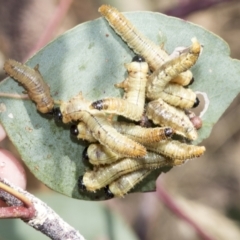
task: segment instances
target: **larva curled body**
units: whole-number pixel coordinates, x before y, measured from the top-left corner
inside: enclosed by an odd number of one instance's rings
[[[120,133],[137,142],[142,144],[161,141],[170,138],[174,134],[174,130],[172,128],[168,127],[164,127],[146,128],[136,125],[132,123],[123,122],[119,122],[115,121],[116,122],[112,122],[112,126]],[[90,142],[96,142],[96,140],[93,136],[92,132],[88,129],[86,124],[82,122],[77,125],[73,125],[73,130],[71,129],[75,134],[79,139],[87,140]]]
[[[85,123],[88,130],[92,133],[93,137],[97,140],[102,144],[108,147],[113,151],[117,153],[121,153],[123,155],[127,157],[140,157],[146,155],[146,149],[140,144],[117,132],[106,118],[104,114],[95,109],[91,110],[89,108],[89,102],[83,98],[81,93],[71,99],[67,102],[63,102],[60,106],[60,110],[62,114],[62,122],[67,123],[73,121],[80,121]]]
[[[169,160],[162,156],[161,155],[150,152],[148,152],[145,157],[136,159],[130,158],[126,158],[113,164],[99,167],[95,170],[86,172],[83,176],[82,182],[88,191],[95,191],[99,189],[104,187],[117,179],[123,175],[140,169],[154,169],[162,167],[171,165],[174,161]]]
[[[127,118],[138,122],[141,118],[144,110],[145,98],[145,91],[147,80],[147,76],[149,69],[147,64],[141,56],[134,57],[132,62],[126,65],[129,75],[127,79],[121,83],[114,85],[118,87],[124,88],[125,92],[123,98],[124,99],[114,98],[107,98],[93,102],[91,105],[92,108],[105,111],[105,112],[114,114],[121,115]]]
[[[147,106],[146,113],[147,117],[152,120],[155,124],[159,124],[161,126],[169,126],[173,128],[177,134],[181,135],[191,140],[196,140],[197,138],[197,132],[192,123],[186,115],[183,110],[175,108],[176,107],[171,106],[163,101],[163,100],[159,98],[160,99],[149,102]]]
[[[35,68],[31,68],[23,64],[11,59],[10,59],[6,61],[4,65],[4,69],[7,74],[18,82],[23,85],[23,86],[27,91],[30,99],[36,103],[38,111],[42,113],[46,113],[51,112],[54,106],[54,102],[50,94],[50,90],[48,85],[44,81],[42,76],[38,69],[40,65],[36,65]]]
[[[135,171],[122,176],[118,179],[109,184],[105,189],[105,191],[108,197],[123,197],[140,182],[149,175],[152,171],[151,169],[140,169],[142,170]]]
[[[179,56],[170,60],[166,62],[159,68],[148,78],[147,87],[147,97],[151,100],[159,98],[158,95],[160,93],[164,90],[165,86],[170,82],[170,80],[176,77],[181,73],[184,72],[192,67],[196,62],[198,58],[201,51],[201,46],[199,42],[198,42],[196,38],[192,38],[192,45],[189,47],[183,50]]]
[[[166,140],[156,143],[148,144],[144,144],[148,150],[161,154],[172,159],[176,159],[185,160],[201,156],[205,151],[205,147],[203,146],[198,146],[182,143],[178,141],[174,140]]]
[[[183,109],[189,109],[195,107],[197,107],[199,103],[199,101],[195,92],[188,88],[185,88],[180,85],[172,83],[170,83],[166,85],[165,89],[157,94],[156,95],[157,99],[160,98],[165,102],[172,106]]]
[[[102,145],[103,144],[90,144],[87,150],[87,154],[89,159],[89,162],[94,165],[100,165],[111,164],[123,158],[124,158],[124,156],[120,154],[117,154],[107,147]]]
[[[134,52],[144,57],[150,68],[153,71],[157,70],[163,63],[169,59],[168,54],[159,46],[145,37],[142,33],[138,31],[128,19],[121,13],[117,9],[107,5],[102,5],[99,9],[99,11],[106,19],[109,23],[110,26],[114,29],[116,33],[120,35],[123,40],[127,43],[129,47],[133,49]],[[191,81],[192,77],[191,71],[187,76],[191,76],[187,81],[179,75],[176,80],[172,80],[179,83],[179,84],[183,83],[187,85]]]

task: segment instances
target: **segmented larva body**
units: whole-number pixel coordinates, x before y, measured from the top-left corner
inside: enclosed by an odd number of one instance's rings
[[[113,122],[113,127],[119,132],[125,135],[135,141],[143,144],[144,143],[148,143],[161,141],[171,137],[174,133],[173,129],[169,127],[165,127],[145,128],[134,124],[123,122]]]
[[[90,144],[87,150],[87,154],[89,159],[89,162],[94,165],[100,165],[111,164],[123,158],[124,158],[124,156],[120,154],[117,154],[107,147],[100,144]]]
[[[146,146],[148,150],[161,154],[162,154],[167,157],[174,159],[178,159],[183,160],[189,159],[201,156],[205,151],[205,147],[203,146],[198,146],[186,144],[175,140],[165,140],[157,143],[147,144],[144,145]]]
[[[192,123],[186,115],[183,110],[173,107],[166,103],[161,99],[156,100],[152,101],[147,105],[146,113],[147,117],[152,120],[155,124],[159,124],[161,126],[169,126],[173,128],[177,134],[181,135],[191,140],[196,140],[197,138],[197,132]]]
[[[183,109],[188,109],[192,108],[197,107],[199,103],[199,99],[197,97],[196,93],[190,89],[189,88],[185,88],[180,85],[172,83],[170,83],[166,85],[165,89],[157,94],[156,93],[157,99],[160,98],[165,102],[175,107],[177,107]]]
[[[122,176],[118,179],[109,184],[109,185],[106,189],[106,194],[111,197],[123,197],[140,182],[149,175],[152,171],[151,169],[140,169],[142,170],[135,171]]]
[[[112,126],[120,133],[137,142],[142,144],[145,143],[157,142],[163,140],[170,138],[174,134],[174,130],[172,128],[168,127],[164,127],[146,128],[136,125],[132,123],[122,122],[112,122]],[[93,136],[92,132],[90,131],[85,123],[82,122],[75,126],[76,129],[70,130],[76,132],[77,130],[77,138],[89,141],[90,142],[96,142],[96,140]]]
[[[166,62],[149,77],[147,84],[147,97],[152,100],[155,99],[159,98],[158,95],[160,93],[164,90],[165,86],[170,82],[170,80],[176,77],[181,73],[184,72],[192,67],[196,62],[198,58],[201,51],[201,46],[199,42],[198,42],[196,38],[192,38],[192,45],[181,52],[180,56],[177,57],[170,60]]]
[[[82,181],[84,186],[85,186],[88,191],[96,191],[96,190],[104,187],[117,179],[123,175],[140,169],[154,169],[162,167],[173,163],[172,161],[158,154],[148,152],[145,157],[136,159],[129,158],[121,159],[123,160],[117,162],[110,165],[99,167],[94,171],[89,171],[84,174],[83,177]]]
[[[5,72],[11,77],[15,79],[18,82],[23,85],[23,86],[27,91],[30,99],[35,102],[37,107],[38,111],[42,113],[46,113],[50,112],[53,108],[54,106],[54,102],[50,94],[50,90],[49,87],[46,82],[44,82],[43,78],[38,69],[40,65],[36,65],[35,68],[31,68],[14,60],[10,59],[5,62],[4,67]]]
[[[106,19],[109,23],[110,26],[114,29],[116,33],[120,35],[123,40],[127,43],[129,47],[133,49],[134,52],[144,57],[149,65],[150,69],[154,71],[160,67],[163,63],[169,59],[168,55],[162,48],[151,41],[145,37],[142,33],[138,31],[128,19],[121,13],[116,9],[110,6],[106,5],[102,5],[99,9],[99,11]],[[179,84],[184,83],[187,85],[186,82],[190,82],[193,74],[189,73],[190,77],[187,81],[185,79],[181,79],[181,76],[178,76],[178,79],[176,80]]]
[[[105,115],[101,114],[96,110],[95,109],[96,113],[91,113],[87,111],[82,111],[78,114],[79,116],[79,120],[83,121],[87,126],[87,127],[92,133],[93,137],[97,139],[100,143],[108,147],[113,151],[117,153],[119,153],[127,157],[140,157],[145,155],[146,154],[146,150],[143,146],[138,143],[119,133],[115,130],[111,124],[111,123],[106,120]]]
[[[127,69],[129,74],[128,78],[123,82],[114,86],[124,88],[125,92],[123,99],[117,98],[107,98],[93,102],[90,107],[100,110],[103,110],[108,113],[112,113],[114,114],[121,115],[127,118],[138,122],[141,118],[144,110],[145,98],[145,91],[147,79],[147,75],[149,70],[147,64],[142,57],[137,56],[134,57],[132,62],[127,65]]]
[[[113,128],[111,124],[106,118],[104,114],[95,109],[91,110],[89,108],[89,102],[83,98],[81,93],[74,97],[67,102],[63,102],[60,106],[60,108],[62,115],[62,121],[65,123],[73,121],[80,121],[85,123],[88,130],[92,133],[93,137],[97,140],[102,144],[108,147],[113,151],[117,153],[120,153],[127,157],[140,157],[146,155],[146,150],[143,146],[136,142],[119,133]]]

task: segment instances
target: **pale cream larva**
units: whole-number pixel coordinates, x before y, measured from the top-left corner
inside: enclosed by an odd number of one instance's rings
[[[179,142],[180,141],[172,140],[163,140],[163,141],[156,143],[148,144],[146,143],[145,145],[148,150],[158,153],[170,158],[175,159],[185,160],[197,157],[199,157],[204,154],[205,150],[206,150],[204,146],[197,146]]]
[[[188,117],[183,110],[175,108],[176,107],[171,106],[163,101],[163,100],[159,98],[158,100],[151,101],[147,106],[146,113],[147,117],[152,120],[155,124],[157,124],[161,126],[169,126],[173,128],[177,134],[181,135],[191,140],[196,140],[197,138],[197,132],[192,123]]]
[[[201,46],[199,42],[198,42],[196,38],[192,38],[192,45],[189,47],[183,50],[178,57],[172,59],[166,62],[160,67],[152,74],[150,76],[148,79],[147,86],[147,97],[151,100],[158,99],[159,97],[159,93],[161,93],[169,82],[170,82],[170,80],[176,77],[181,73],[184,72],[192,67],[196,62],[198,58],[201,51]]]
[[[91,110],[89,108],[89,102],[83,98],[82,93],[71,99],[67,102],[63,102],[60,106],[60,109],[62,114],[62,118],[64,123],[74,121],[80,121],[85,123],[87,128],[92,134],[92,136],[102,144],[106,146],[116,153],[120,153],[127,157],[140,157],[146,155],[146,149],[140,144],[136,142],[121,134],[115,130],[110,122],[109,122],[104,114],[95,109]]]
[[[153,71],[157,70],[162,64],[170,59],[168,54],[159,46],[144,36],[140,31],[136,29],[130,21],[121,13],[115,8],[108,5],[102,5],[99,9],[99,11],[106,19],[109,23],[110,26],[114,29],[116,33],[120,35],[122,38],[134,52],[144,57],[150,68]],[[188,73],[181,74],[175,79],[173,81],[183,85],[188,85],[192,78],[192,74],[189,70]]]
[[[125,92],[123,98],[124,99],[116,98],[107,98],[95,101],[91,105],[92,108],[97,109],[103,111],[107,113],[111,113],[123,116],[127,118],[135,121],[139,121],[143,115],[145,100],[145,91],[147,79],[148,69],[148,65],[143,58],[139,56],[134,56],[133,61],[126,66],[129,74],[128,78],[122,83],[115,85],[115,86],[124,88]]]
[[[174,162],[158,154],[152,152],[148,152],[145,157],[136,159],[130,158],[126,158],[112,164],[96,168],[96,170],[86,172],[83,176],[82,181],[82,185],[89,191],[95,191],[109,184],[117,179],[123,175],[140,169],[154,169],[166,166]]]
[[[169,104],[178,108],[184,109],[188,109],[197,107],[198,106],[200,101],[199,100],[195,92],[188,88],[185,88],[178,84],[170,83],[168,84],[167,84],[163,91],[160,92],[156,95],[157,99],[160,98],[165,102]]]

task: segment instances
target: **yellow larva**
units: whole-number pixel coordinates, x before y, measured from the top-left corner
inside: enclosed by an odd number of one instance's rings
[[[156,142],[164,140],[171,137],[174,133],[173,129],[169,127],[165,127],[145,128],[134,124],[123,122],[113,122],[113,127],[119,132],[125,135],[135,141],[143,144],[146,143]]]
[[[114,129],[110,122],[106,119],[105,115],[97,110],[89,110],[89,102],[83,98],[81,93],[74,97],[68,102],[63,102],[60,107],[62,115],[62,119],[64,123],[72,121],[80,121],[85,123],[88,130],[92,133],[93,137],[97,140],[102,144],[108,147],[113,151],[117,153],[121,153],[123,155],[127,157],[140,157],[146,155],[146,150],[143,146],[138,143],[119,133]]]
[[[31,100],[35,102],[37,106],[38,111],[42,113],[46,113],[51,112],[54,106],[54,102],[50,94],[50,90],[48,85],[44,81],[38,69],[40,65],[36,65],[34,69],[31,68],[14,60],[10,59],[6,61],[4,65],[4,69],[9,76],[13,78],[17,81],[22,84],[25,89],[26,89]]]
[[[146,113],[147,117],[152,120],[155,124],[158,124],[162,126],[169,126],[173,128],[177,134],[181,135],[191,140],[196,140],[197,138],[197,132],[192,123],[186,115],[183,110],[173,107],[166,103],[161,99],[156,100],[152,101],[147,105]]]
[[[156,142],[170,138],[174,134],[174,130],[172,128],[168,127],[164,127],[146,128],[136,125],[132,123],[123,122],[119,122],[115,121],[117,122],[112,122],[112,126],[120,133],[139,143],[147,143]],[[92,132],[88,129],[86,124],[82,122],[77,125],[78,126],[74,125],[71,127],[71,133],[76,136],[80,139],[86,140],[90,142],[96,142],[96,140],[93,136]]]
[[[183,160],[189,159],[201,156],[205,151],[205,147],[203,146],[198,146],[182,143],[178,141],[172,140],[165,140],[157,143],[145,144],[148,150],[161,154],[162,154],[167,157],[174,159],[178,159]]]
[[[122,176],[118,179],[109,184],[110,185],[106,187],[105,191],[108,197],[108,198],[117,197],[123,197],[141,181],[150,174],[153,170],[146,169],[142,169],[142,170],[135,171]]]
[[[188,88],[185,88],[180,85],[172,83],[170,83],[166,85],[165,89],[157,94],[156,95],[157,98],[161,98],[165,102],[173,106],[183,109],[188,109],[196,107],[199,105],[199,100],[195,92]]]
[[[106,195],[107,193],[108,198],[117,197],[123,197],[131,190],[141,181],[149,175],[153,170],[151,169],[142,169],[132,172],[131,172],[122,176],[108,185],[105,189]],[[180,165],[184,163],[185,162],[180,160],[176,160],[171,163],[172,162],[169,162],[169,166],[175,166]]]
[[[99,12],[104,16],[111,26],[133,50],[135,52],[140,55],[144,57],[152,71],[154,71],[160,67],[163,63],[169,59],[168,55],[162,48],[151,41],[145,37],[142,33],[138,31],[128,19],[121,13],[116,9],[107,5],[103,5],[99,8]],[[183,83],[187,85],[191,81],[192,77],[191,72],[187,74],[188,79],[186,79],[186,74],[184,80],[180,75],[176,80],[179,84]]]
[[[116,115],[121,115],[129,119],[137,121],[141,119],[144,110],[145,98],[145,91],[147,79],[148,69],[148,65],[141,56],[134,57],[132,62],[127,65],[127,69],[129,74],[128,78],[122,83],[116,85],[116,86],[124,88],[125,92],[123,99],[117,98],[107,98],[93,102],[90,107],[100,110],[104,110],[104,112],[118,114]]]
[[[124,156],[120,154],[117,154],[107,147],[100,144],[90,144],[87,150],[87,155],[89,159],[89,162],[94,165],[100,165],[111,164],[123,158],[124,158]]]
[[[148,152],[145,157],[136,159],[128,158],[123,159],[117,162],[110,165],[108,165],[96,168],[96,170],[86,172],[83,176],[82,183],[88,191],[95,191],[100,188],[104,187],[117,179],[123,175],[140,169],[154,169],[169,165],[173,163],[174,162],[162,156],[161,155],[150,152]]]
[[[170,60],[166,62],[149,77],[147,84],[147,97],[152,100],[155,99],[159,98],[158,95],[163,91],[165,87],[170,81],[172,79],[179,75],[180,73],[184,72],[192,67],[196,62],[198,58],[201,51],[201,46],[195,37],[192,40],[192,45],[188,48],[184,49],[179,56]]]

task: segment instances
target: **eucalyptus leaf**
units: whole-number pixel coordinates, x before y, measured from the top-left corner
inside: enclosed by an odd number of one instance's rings
[[[68,100],[82,90],[84,97],[90,100],[96,100],[104,97],[115,96],[120,97],[121,93],[118,89],[114,88],[114,84],[123,80],[126,76],[126,70],[123,64],[130,62],[134,54],[103,18],[102,18],[77,26],[56,39],[41,50],[26,63],[33,68],[36,64],[40,65],[40,71],[51,89],[52,96],[57,100]],[[97,200],[104,199],[105,195],[102,191],[92,194],[78,191],[77,184],[78,177],[83,174],[86,168],[82,161],[82,152],[86,144],[69,137],[69,126],[57,126],[53,120],[37,112],[35,105],[31,101],[2,98],[0,103],[7,108],[1,112],[0,119],[11,140],[18,150],[23,160],[35,176],[49,187],[68,196],[75,198],[90,200]],[[192,37],[196,37],[204,47],[203,51],[197,63],[192,69],[195,80],[191,88],[206,94],[210,102],[206,112],[202,118],[203,125],[199,132],[199,137],[196,144],[208,137],[213,126],[236,96],[240,89],[240,62],[229,57],[230,50],[227,44],[217,36],[198,26],[185,21],[157,13],[145,12],[126,13],[126,17],[151,40],[160,44],[164,43],[166,49],[170,54],[177,46],[190,46]],[[150,191],[155,189],[155,182],[157,175],[163,170],[160,169],[143,181],[136,189],[140,191]],[[22,93],[23,88],[11,79],[7,79],[0,84],[1,92]]]

